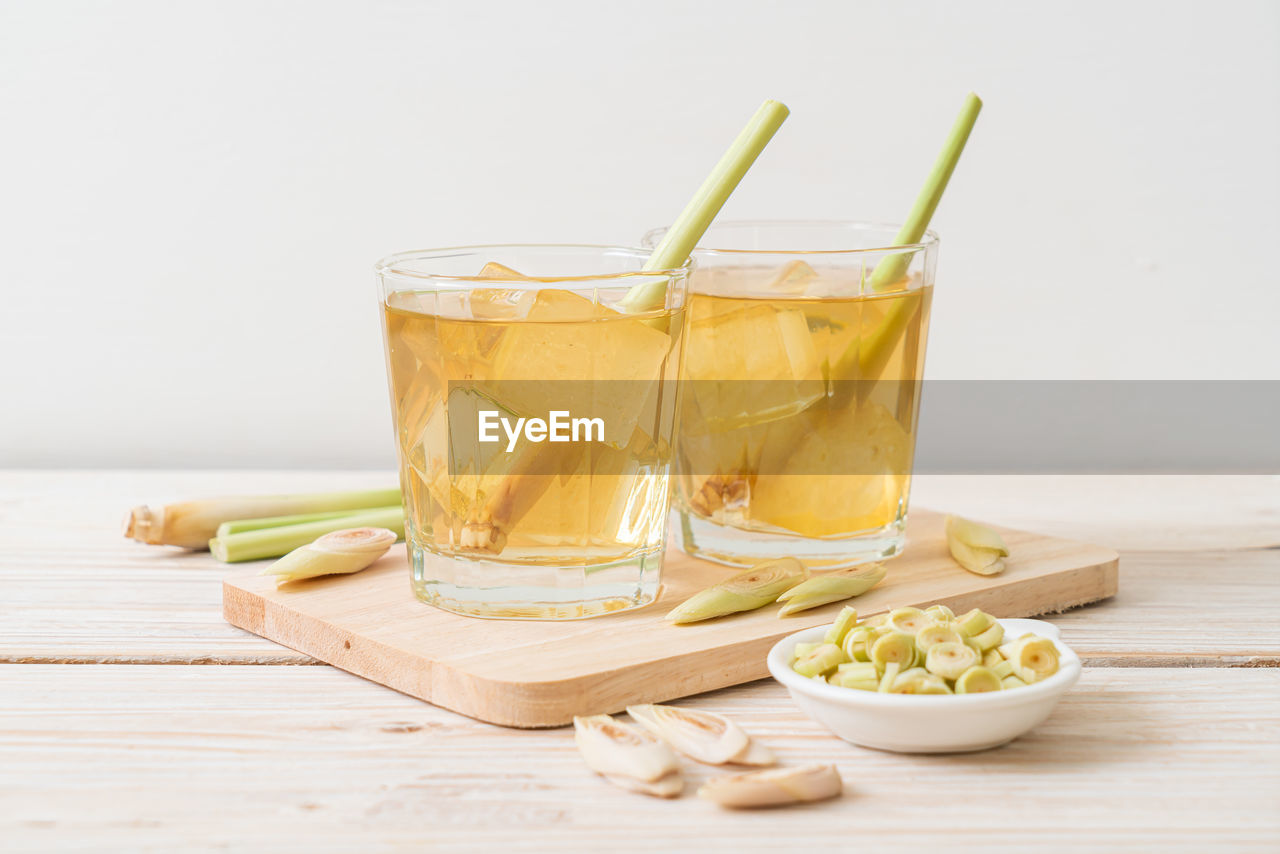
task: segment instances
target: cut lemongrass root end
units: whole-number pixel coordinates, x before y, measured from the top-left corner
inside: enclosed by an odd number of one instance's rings
[[[787,767],[711,778],[698,791],[698,796],[728,808],[749,808],[772,807],[823,800],[839,796],[844,788],[839,774],[834,765],[814,764],[797,767]]]
[[[126,537],[148,544],[177,546],[193,549],[205,549],[223,523],[287,516],[306,515],[338,511],[355,512],[363,509],[397,505],[402,501],[399,489],[370,490],[305,494],[225,497],[190,501],[154,507],[144,505],[133,508],[126,517],[123,532]]]
[[[1030,633],[1006,642],[1002,624],[978,608],[959,616],[943,605],[935,605],[925,609],[906,607],[860,621],[854,608],[845,607],[827,632],[822,643],[797,643],[793,649],[791,667],[798,675],[823,680],[835,687],[895,694],[971,694],[1011,689],[1037,683],[1059,672],[1059,653],[1053,641]]]
[[[775,602],[782,593],[805,580],[808,574],[806,567],[796,558],[780,558],[762,562],[749,569],[694,595],[667,614],[666,620],[678,624],[687,624],[739,612],[754,610]]]
[[[998,574],[1004,570],[1009,550],[999,533],[990,528],[956,516],[947,516],[945,524],[945,530],[948,548],[954,560],[963,568],[973,573],[986,576]]]
[[[274,576],[279,585],[327,575],[356,573],[370,566],[385,554],[398,538],[396,532],[381,528],[364,527],[340,530],[323,535],[313,542],[298,548],[259,572],[259,575]]]
[[[731,145],[651,254],[642,270],[648,272],[674,269],[683,265],[731,194],[789,114],[788,108],[780,102],[768,100],[759,109]],[[635,285],[621,301],[622,308],[632,314],[661,309],[665,303],[666,280],[656,279]]]

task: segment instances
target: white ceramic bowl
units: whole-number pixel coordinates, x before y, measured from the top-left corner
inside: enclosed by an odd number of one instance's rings
[[[1044,621],[1027,619],[1000,619],[1007,635],[1015,638],[1029,632],[1051,639],[1059,651],[1060,667],[1055,675],[1025,687],[1005,691],[960,695],[918,695],[888,694],[837,687],[800,675],[791,668],[794,646],[803,642],[821,642],[829,626],[816,627],[787,636],[771,649],[767,663],[772,676],[786,687],[795,701],[809,717],[827,727],[844,740],[862,746],[902,753],[949,753],[981,750],[1007,743],[1045,720],[1063,694],[1079,679],[1081,668],[1079,657],[1061,642],[1058,627]]]

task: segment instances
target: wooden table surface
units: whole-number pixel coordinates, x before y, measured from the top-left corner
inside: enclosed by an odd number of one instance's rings
[[[987,849],[1280,850],[1280,477],[920,476],[913,499],[917,504],[1112,546],[1122,553],[1119,597],[1054,618],[1087,665],[1082,679],[1045,724],[1004,748],[963,756],[901,756],[848,746],[799,713],[780,686],[766,680],[693,698],[686,704],[730,714],[789,762],[834,761],[846,780],[846,796],[824,804],[755,813],[726,812],[692,796],[668,802],[623,792],[586,772],[567,729],[518,732],[473,721],[323,665],[227,625],[220,618],[219,581],[226,569],[209,557],[126,542],[118,531],[126,507],[210,494],[334,489],[391,482],[390,475],[343,472],[9,472],[0,473],[0,841],[5,850],[173,851],[599,850],[926,850]],[[709,774],[687,764],[694,785]]]

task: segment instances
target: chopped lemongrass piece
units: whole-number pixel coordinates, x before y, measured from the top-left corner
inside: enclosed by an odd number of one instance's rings
[[[847,656],[853,661],[864,662],[870,662],[869,647],[873,641],[875,629],[863,625],[859,625],[850,630],[846,635],[842,643],[842,648]]]
[[[1045,679],[1058,671],[1059,665],[1059,655],[1052,640],[1033,636],[1015,642],[1013,655],[1009,658],[1014,674],[1023,681],[1029,684]]]
[[[1005,570],[1005,559],[1010,553],[1000,534],[989,527],[955,516],[947,516],[945,530],[949,551],[957,563],[968,571],[982,575],[993,575]]]
[[[945,680],[920,668],[915,668],[899,675],[890,686],[889,693],[900,694],[949,694],[953,693]]]
[[[643,729],[616,721],[608,715],[574,717],[575,741],[586,764],[594,771],[607,777],[620,776],[648,783],[655,782],[680,771],[679,763],[666,743]]]
[[[1000,674],[984,666],[975,666],[965,670],[955,682],[955,693],[960,694],[992,692],[1003,690]]]
[[[848,662],[848,658],[840,647],[833,644],[822,644],[816,649],[804,656],[795,660],[792,666],[794,671],[804,676],[812,677],[817,676],[826,676],[837,669],[840,664]]]
[[[648,273],[678,268],[683,265],[730,195],[790,113],[787,107],[779,102],[768,99],[759,109],[731,145],[651,254],[642,269]],[[622,309],[634,313],[652,311],[665,305],[666,281],[656,277],[631,288],[621,302]]]
[[[747,749],[729,760],[729,764],[763,767],[777,765],[777,759],[773,752],[763,745],[753,740],[748,745]]]
[[[920,629],[933,624],[933,620],[920,609],[912,607],[894,609],[888,616],[888,623],[894,629],[914,636]]]
[[[926,654],[931,647],[943,643],[952,643],[963,644],[964,640],[962,636],[949,625],[934,624],[920,629],[915,636],[915,644],[921,654]]]
[[[841,601],[861,595],[884,579],[887,571],[881,564],[875,563],[862,566],[832,571],[809,579],[783,593],[778,599],[785,603],[779,611],[780,617],[834,602]]]
[[[222,523],[231,521],[345,510],[352,512],[365,509],[398,505],[401,501],[400,489],[372,490],[303,494],[228,497],[188,501],[154,508],[145,505],[133,508],[125,520],[124,535],[142,543],[171,545],[194,549],[206,549]]]
[[[879,693],[890,693],[894,683],[902,668],[900,664],[896,662],[890,662],[884,666],[882,675],[877,689]]]
[[[239,533],[209,540],[209,547],[215,558],[225,562],[237,562],[282,556],[329,533],[347,528],[367,527],[386,528],[394,532],[399,539],[404,537],[404,517],[402,507],[396,506],[358,512],[349,515],[321,521]]]
[[[817,801],[837,797],[842,792],[842,781],[834,765],[814,765],[775,769],[711,778],[698,790],[698,796],[725,807],[734,808],[772,807],[788,804]]]
[[[976,636],[986,631],[994,622],[991,616],[976,608],[957,618],[957,627],[961,633],[971,637]]]
[[[983,632],[967,639],[977,646],[981,651],[985,653],[994,649],[1001,643],[1004,637],[1004,630],[1002,625],[997,622],[993,622],[991,626]]]
[[[737,725],[722,716],[711,713],[656,704],[630,705],[625,711],[642,727],[665,741],[676,750],[700,762],[716,765],[723,764],[747,750],[751,739]]]
[[[845,635],[857,624],[857,610],[849,605],[841,610],[833,624],[827,631],[823,642],[842,646]]]
[[[937,623],[950,623],[956,619],[954,612],[946,605],[936,604],[925,609],[926,614]]]
[[[694,595],[667,614],[666,619],[677,624],[690,623],[738,612],[753,610],[775,602],[780,594],[804,580],[808,573],[803,564],[794,558],[781,558],[763,562],[751,568]]]
[[[936,644],[930,647],[925,657],[925,667],[931,673],[949,680],[955,680],[965,671],[980,664],[980,654],[964,643],[949,642]]]
[[[364,527],[340,530],[323,535],[310,544],[299,547],[269,566],[262,569],[258,574],[274,576],[279,585],[320,576],[355,573],[367,568],[385,554],[398,538],[395,532],[381,528]]]
[[[680,771],[676,771],[654,781],[644,781],[623,775],[602,775],[607,781],[624,789],[652,796],[666,798],[674,798],[680,795],[684,787],[684,780]]]
[[[892,663],[904,669],[913,666],[918,659],[918,652],[915,645],[913,635],[902,632],[893,631],[885,634],[875,641],[870,650],[870,659],[878,668],[883,669]]]

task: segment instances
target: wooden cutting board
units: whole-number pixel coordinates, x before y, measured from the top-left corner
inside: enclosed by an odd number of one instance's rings
[[[321,578],[278,591],[272,578],[254,575],[261,563],[239,569],[223,585],[223,614],[230,623],[407,694],[484,721],[515,727],[541,727],[568,724],[574,715],[618,712],[629,704],[665,701],[768,676],[764,658],[773,644],[789,633],[830,622],[844,604],[854,604],[864,617],[898,607],[945,603],[958,613],[978,607],[1000,617],[1024,617],[1056,612],[1115,595],[1118,582],[1118,554],[1105,547],[1000,528],[1012,553],[1004,574],[986,578],[962,570],[946,553],[942,514],[918,509],[910,515],[906,552],[888,563],[887,579],[863,596],[780,619],[775,606],[689,626],[671,626],[662,618],[677,602],[733,573],[732,569],[689,557],[673,547],[667,554],[660,601],[643,609],[578,621],[546,622],[485,620],[454,615],[419,602],[410,590],[408,563],[402,545],[362,574]]]

